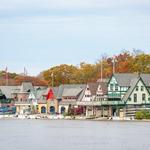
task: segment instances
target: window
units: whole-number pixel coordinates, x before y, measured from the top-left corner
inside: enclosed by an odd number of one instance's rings
[[[141,91],[144,91],[144,86],[141,86]]]
[[[113,84],[110,84],[110,90],[113,91]]]
[[[138,86],[136,86],[136,91],[138,91]]]
[[[89,95],[85,95],[85,97],[92,97]]]
[[[150,101],[150,97],[149,96],[148,101]]]
[[[146,99],[146,95],[144,94],[142,94],[142,101],[145,101]]]
[[[118,86],[119,85],[115,84],[115,91],[118,91]]]
[[[134,94],[134,102],[137,102],[137,94]]]

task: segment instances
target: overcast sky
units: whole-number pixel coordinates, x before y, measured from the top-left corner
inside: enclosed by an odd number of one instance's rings
[[[99,59],[102,54],[114,55],[119,53],[122,49],[131,50],[132,48],[141,49],[147,53],[150,53],[150,0],[0,0],[0,54],[1,58],[0,63],[0,70],[4,70],[7,65],[9,71],[19,73],[23,72],[23,68],[25,67],[30,75],[36,75],[41,71],[49,68],[52,66],[65,63],[77,65],[83,61],[93,63]]]

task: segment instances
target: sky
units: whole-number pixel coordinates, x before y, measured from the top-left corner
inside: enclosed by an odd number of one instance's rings
[[[0,63],[0,70],[4,70],[7,66],[9,72],[22,73],[25,67],[29,75],[37,75],[42,71],[59,64],[68,64],[79,65],[81,62],[94,63],[105,54],[112,56],[118,54],[124,49],[131,51],[133,49],[141,49],[146,53],[150,53],[150,0],[0,0],[0,54],[1,58]]]

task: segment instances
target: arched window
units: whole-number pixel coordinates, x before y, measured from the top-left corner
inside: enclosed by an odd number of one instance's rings
[[[56,107],[52,106],[50,108],[50,113],[53,114],[55,113],[55,108]]]
[[[46,113],[46,108],[47,107],[43,106],[41,108],[41,113]]]

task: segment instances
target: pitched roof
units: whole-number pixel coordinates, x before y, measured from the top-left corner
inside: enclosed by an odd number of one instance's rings
[[[96,95],[96,94],[99,84],[98,82],[94,83],[87,83],[87,84],[89,87],[89,89],[92,95]]]
[[[12,96],[11,97],[12,91],[13,91],[19,88],[17,87],[19,86],[0,86],[0,88],[2,92],[7,98],[11,98]]]
[[[117,81],[118,85],[121,86],[130,86],[131,80],[139,76],[137,74],[129,73],[115,73],[114,76]]]
[[[103,95],[106,95],[108,91],[107,84],[107,82],[99,82],[99,86],[100,84],[102,89]]]
[[[87,89],[84,88],[80,94],[77,100],[77,101],[81,101],[84,96],[85,90]]]
[[[24,93],[34,90],[33,86],[31,82],[23,82],[20,88],[20,92],[19,90],[20,93]]]
[[[122,100],[125,101],[127,101],[129,97],[132,93],[132,92],[136,86],[138,82],[141,78],[139,77],[132,79],[131,83],[131,87],[129,88],[127,92],[124,96]]]
[[[44,95],[47,89],[47,88],[43,89],[36,90],[36,96],[37,100],[41,100],[44,99],[43,95]]]
[[[87,86],[84,84],[67,84],[63,85],[60,85],[58,91],[57,95],[57,99],[61,99],[63,95],[64,96],[72,96],[77,94],[77,92],[80,92],[80,88],[82,90]]]
[[[114,76],[117,81],[120,87],[121,86],[131,86],[131,81],[135,78],[139,77],[140,76],[141,77],[143,81],[146,86],[150,86],[150,74],[144,74],[130,73],[115,73]]]
[[[80,94],[83,89],[82,89],[78,87],[79,88],[65,88],[62,94],[62,98],[63,97],[71,96],[76,97]]]
[[[142,74],[140,75],[146,86],[150,86],[150,74]]]

